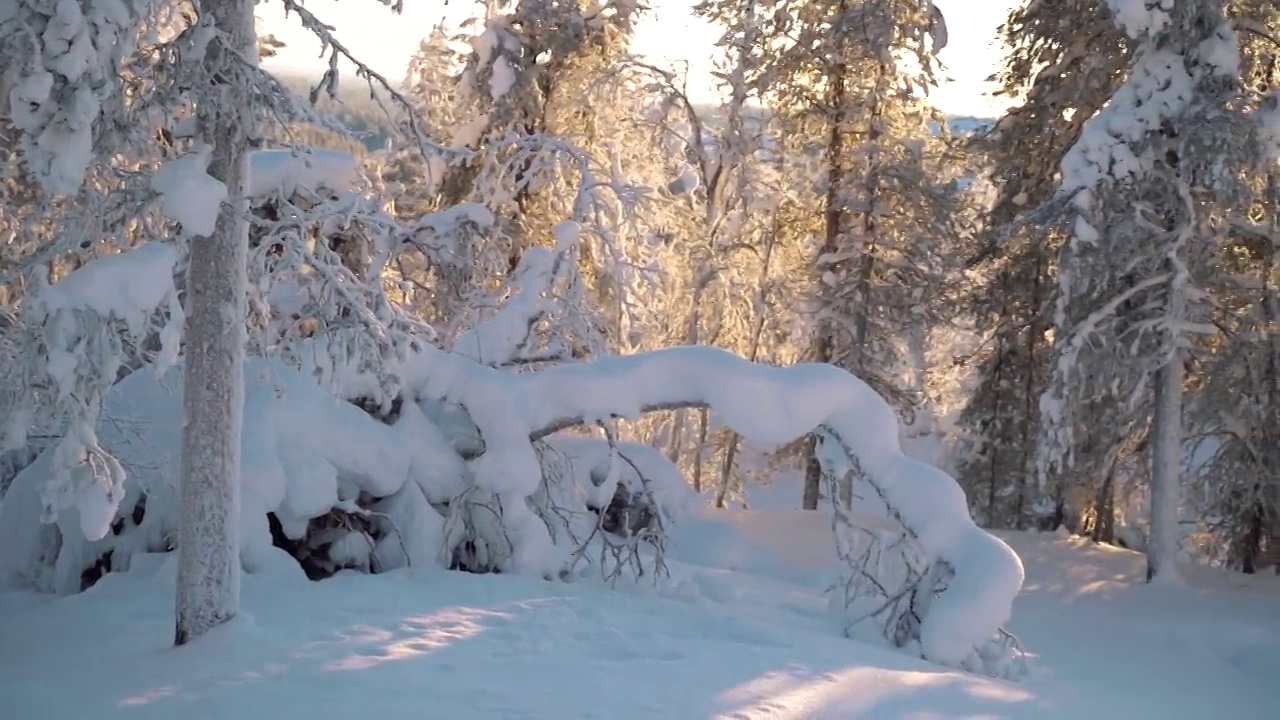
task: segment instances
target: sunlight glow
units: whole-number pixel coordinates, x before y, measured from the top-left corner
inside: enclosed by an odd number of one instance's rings
[[[435,25],[445,20],[451,27],[480,10],[481,4],[455,0],[447,4],[439,0],[408,0],[402,15],[398,17],[383,5],[372,0],[309,0],[306,7],[337,29],[337,35],[355,55],[392,81],[402,79],[409,58]],[[945,112],[957,115],[995,116],[1006,103],[986,95],[992,86],[984,80],[995,71],[1003,52],[996,38],[997,28],[1014,4],[1014,0],[935,0],[949,22],[949,44],[939,56],[945,66],[942,85],[932,94],[934,103]],[[719,30],[691,15],[693,0],[651,0],[652,11],[638,27],[633,49],[654,62],[688,69],[690,90],[696,102],[713,102],[719,99],[710,74]],[[319,54],[319,44],[292,18],[285,19],[280,5],[268,4],[259,7],[260,28],[287,43],[278,56],[263,63],[268,67],[319,72],[326,66]]]
[[[854,711],[859,716],[879,716],[925,718],[945,718],[953,715],[926,710],[921,697],[940,693],[954,694],[966,699],[965,706],[977,701],[989,703],[992,717],[1006,715],[1012,705],[1033,700],[1035,696],[1015,685],[944,670],[919,672],[860,666],[852,666],[822,673],[799,665],[767,673],[722,694],[719,699],[725,703],[725,714],[737,717],[766,716],[785,707],[787,717],[820,717],[838,707],[843,717]],[[935,702],[932,707],[946,706]]]
[[[324,669],[332,671],[349,671],[369,669],[385,663],[406,660],[437,651],[480,634],[486,627],[479,621],[484,618],[508,617],[499,613],[471,608],[448,608],[430,614],[406,617],[399,622],[396,633],[380,630],[372,635],[358,635],[351,638],[353,646],[352,654],[324,665]]]

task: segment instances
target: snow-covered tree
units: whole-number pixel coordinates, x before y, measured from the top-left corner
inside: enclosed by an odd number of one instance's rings
[[[1060,258],[1055,316],[1055,358],[1049,388],[1041,402],[1045,439],[1040,460],[1041,478],[1053,466],[1073,460],[1082,408],[1092,402],[1108,403],[1120,418],[1150,411],[1150,536],[1147,543],[1149,580],[1176,579],[1185,350],[1193,334],[1204,333],[1202,271],[1218,251],[1222,239],[1216,209],[1240,196],[1239,169],[1253,157],[1252,130],[1233,107],[1240,62],[1234,33],[1218,1],[1178,0],[1153,7],[1139,1],[1107,0],[1116,22],[1138,44],[1129,77],[1097,115],[1090,119],[1062,163],[1062,194],[1069,196],[1075,214],[1070,236]]]
[[[967,442],[960,455],[960,474],[974,507],[989,527],[1026,527],[1034,521],[1061,522],[1063,514],[1074,529],[1076,516],[1091,516],[1091,507],[1066,507],[1064,497],[1084,487],[1091,502],[1098,487],[1088,480],[1106,471],[1080,464],[1071,475],[1052,478],[1047,499],[1040,497],[1034,481],[1040,396],[1047,381],[1051,353],[1052,299],[1056,273],[1056,256],[1065,234],[1058,228],[1027,216],[1054,196],[1062,157],[1075,142],[1085,122],[1101,108],[1121,81],[1130,54],[1128,37],[1115,25],[1103,0],[1073,0],[1069,2],[1030,2],[1012,11],[1000,34],[1009,51],[998,77],[1003,93],[1020,101],[976,143],[997,194],[984,219],[984,249],[971,261],[974,284],[966,305],[985,341],[970,362],[977,366],[979,380],[959,421]],[[1099,419],[1083,429],[1108,430],[1112,425]]]
[[[801,155],[821,156],[821,170],[800,165],[794,167],[796,181],[818,185],[823,196],[814,202],[824,221],[814,269],[811,309],[816,324],[812,357],[851,369],[905,411],[915,404],[896,379],[904,367],[904,348],[912,329],[927,324],[941,272],[940,247],[954,236],[957,196],[941,177],[929,122],[938,121],[923,98],[934,81],[934,54],[946,43],[942,16],[931,3],[886,1],[877,2],[792,3],[788,2],[708,3],[704,14],[727,24],[754,15],[759,26],[758,61],[752,66],[749,79],[785,124],[785,135]],[[809,461],[804,506],[816,507],[819,482],[816,461]]]
[[[1273,3],[1243,0],[1231,3],[1228,11],[1240,41],[1242,102],[1250,110],[1259,131],[1261,166],[1248,175],[1253,191],[1252,202],[1232,208],[1227,221],[1226,236],[1214,269],[1212,321],[1220,333],[1197,348],[1187,411],[1193,462],[1186,489],[1206,547],[1195,548],[1211,559],[1250,573],[1272,564],[1280,572],[1280,469],[1280,415],[1280,337],[1266,330],[1280,318],[1280,308],[1275,301],[1280,274],[1276,249],[1280,244],[1280,127],[1276,124],[1280,75],[1274,29],[1280,26],[1280,10]]]

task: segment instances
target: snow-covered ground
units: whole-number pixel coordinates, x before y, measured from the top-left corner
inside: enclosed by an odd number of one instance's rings
[[[245,577],[242,617],[189,646],[172,648],[173,558],[151,555],[128,573],[109,575],[84,594],[59,599],[25,594],[0,595],[0,715],[15,718],[274,718],[354,717],[615,718],[785,717],[862,718],[1058,717],[1067,718],[1263,718],[1280,706],[1280,580],[1196,570],[1182,591],[1142,585],[1142,556],[1051,534],[1004,534],[1026,563],[1027,583],[1016,604],[1012,628],[1031,651],[1032,674],[1022,683],[996,681],[941,668],[892,650],[842,639],[819,591],[834,554],[823,514],[773,509],[724,512],[688,520],[674,540],[671,586],[606,588],[597,583],[560,584],[514,575],[480,576],[440,571],[399,571],[377,576],[343,574],[319,584],[278,572]]]

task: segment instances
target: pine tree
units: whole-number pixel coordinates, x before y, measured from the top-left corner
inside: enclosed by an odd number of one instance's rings
[[[1062,157],[1078,138],[1083,124],[1099,110],[1122,80],[1130,51],[1128,38],[1113,23],[1103,0],[1058,0],[1054,2],[1033,2],[1012,11],[1000,34],[1010,51],[998,76],[1002,94],[1020,97],[1020,101],[978,142],[998,194],[984,221],[986,249],[971,263],[980,279],[967,304],[986,340],[977,357],[980,378],[960,421],[971,447],[960,459],[960,475],[976,512],[991,527],[1025,528],[1034,520],[1054,525],[1065,520],[1074,528],[1086,508],[1068,507],[1066,496],[1078,497],[1081,478],[1094,477],[1087,469],[1075,474],[1069,488],[1065,477],[1053,477],[1047,496],[1041,496],[1033,482],[1040,397],[1047,381],[1051,349],[1051,303],[1056,275],[1056,255],[1065,235],[1058,228],[1023,217],[1053,198]]]
[[[1130,75],[1099,114],[1089,120],[1077,142],[1062,160],[1062,194],[1071,198],[1073,229],[1060,258],[1055,316],[1055,357],[1050,384],[1042,402],[1045,433],[1039,467],[1042,477],[1053,467],[1069,466],[1079,450],[1076,430],[1089,403],[1102,402],[1115,409],[1118,420],[1150,417],[1150,536],[1147,543],[1148,580],[1175,580],[1178,533],[1185,351],[1192,333],[1203,332],[1201,274],[1221,242],[1217,213],[1240,196],[1238,169],[1247,164],[1251,132],[1234,107],[1239,61],[1234,35],[1217,1],[1179,0],[1154,9],[1139,2],[1108,0],[1117,22],[1138,45]]]
[[[214,67],[233,77],[236,63],[256,63],[253,0],[219,0],[206,4],[200,21],[208,30],[220,33],[207,50],[205,66],[209,85],[197,111],[204,138],[213,147],[208,174],[223,184],[231,200],[220,207],[216,228],[207,239],[193,239],[189,255],[188,312],[184,374],[184,416],[178,551],[177,613],[175,643],[180,646],[234,617],[238,609],[240,576],[239,535],[240,438],[244,399],[244,378],[247,251],[249,238],[247,190],[247,146],[255,128],[245,87],[217,79]]]
[[[1275,88],[1280,87],[1280,48],[1273,36],[1280,27],[1280,6],[1260,0],[1237,0],[1228,9],[1240,41],[1242,103],[1251,110],[1260,131],[1262,165],[1249,175],[1254,201],[1232,209],[1227,221],[1226,237],[1214,268],[1214,311],[1211,318],[1220,333],[1197,347],[1194,381],[1188,403],[1188,428],[1194,441],[1194,455],[1207,458],[1187,488],[1201,527],[1213,545],[1226,550],[1205,549],[1214,558],[1251,574],[1270,564],[1280,573],[1280,433],[1280,338],[1273,329],[1280,320],[1280,252],[1280,156],[1267,143],[1280,140],[1280,125],[1274,125],[1275,141],[1267,133],[1280,106]]]

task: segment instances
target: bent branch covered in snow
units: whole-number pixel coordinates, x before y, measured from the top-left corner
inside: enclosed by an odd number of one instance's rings
[[[567,427],[610,417],[635,418],[647,411],[705,406],[718,413],[730,427],[756,443],[782,445],[821,428],[836,438],[917,538],[931,561],[949,564],[955,574],[921,625],[922,650],[929,660],[958,665],[1007,621],[1024,576],[1021,561],[1007,545],[976,526],[969,514],[964,494],[952,478],[934,467],[904,456],[898,444],[898,419],[886,402],[858,378],[830,365],[807,364],[781,368],[759,365],[711,347],[684,347],[563,367],[512,377],[513,406],[527,409],[531,438],[540,438]]]

